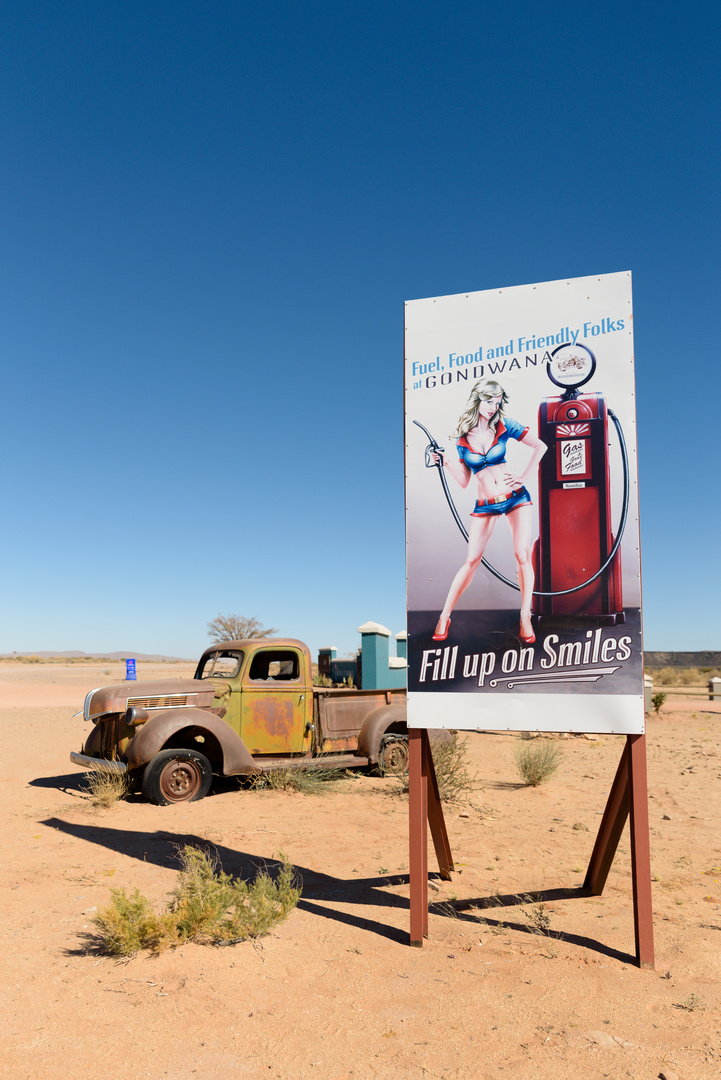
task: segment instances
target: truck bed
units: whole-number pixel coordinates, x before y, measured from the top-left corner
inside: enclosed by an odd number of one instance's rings
[[[316,726],[316,746],[319,753],[357,751],[359,731],[372,710],[386,706],[406,707],[406,690],[369,690],[314,688],[314,722]]]

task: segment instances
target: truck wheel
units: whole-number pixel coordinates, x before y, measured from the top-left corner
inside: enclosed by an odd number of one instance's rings
[[[409,748],[407,736],[387,735],[382,739],[379,751],[378,764],[378,771],[382,777],[390,775],[397,776],[405,774],[408,770],[409,760]]]
[[[187,801],[196,801],[205,797],[209,792],[212,780],[212,769],[209,760],[197,751],[182,749],[168,749],[160,752],[148,763],[143,774],[142,787],[143,794],[148,801],[157,805],[165,805]]]

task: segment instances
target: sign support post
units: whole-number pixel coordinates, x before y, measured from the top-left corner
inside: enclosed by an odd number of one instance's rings
[[[645,734],[628,735],[601,822],[584,883],[584,890],[593,895],[600,895],[603,891],[626,820],[630,816],[631,851],[636,959],[639,967],[653,968],[654,963],[653,914],[652,910],[646,752]]]
[[[454,868],[436,777],[427,729],[410,728],[409,733],[409,865],[410,887],[410,944],[414,947],[422,947],[424,937],[428,937],[428,856],[427,831],[430,827],[441,878],[445,880],[451,880],[451,872]]]
[[[626,821],[630,815],[632,875],[636,961],[640,968],[654,968],[654,949],[645,734],[628,736],[609,795],[592,853],[582,891],[582,895],[602,895]],[[410,728],[409,788],[410,945],[423,948],[423,939],[428,936],[428,861],[427,830],[430,826],[441,878],[450,881],[450,872],[454,869],[440,800],[427,730]]]

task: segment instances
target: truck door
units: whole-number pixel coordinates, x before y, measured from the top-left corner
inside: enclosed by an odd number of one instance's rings
[[[241,737],[252,755],[301,753],[311,749],[311,730],[307,728],[308,704],[312,710],[312,690],[304,686],[302,657],[298,650],[287,647],[269,647],[258,649],[252,656],[243,677],[241,696]]]

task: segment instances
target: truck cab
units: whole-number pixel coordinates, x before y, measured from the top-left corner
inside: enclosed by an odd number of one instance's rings
[[[282,642],[254,640],[252,648],[243,648],[241,642],[211,647],[202,654],[195,676],[196,681],[210,680],[220,683],[216,696],[218,704],[225,707],[224,719],[239,736],[251,754],[310,754],[312,746],[313,722],[313,684],[311,659],[307,647],[300,641],[287,640]]]

